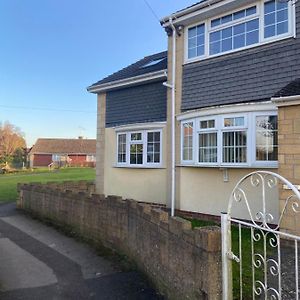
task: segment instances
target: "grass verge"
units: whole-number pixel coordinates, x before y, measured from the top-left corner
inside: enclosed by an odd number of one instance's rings
[[[52,181],[53,182],[59,182],[71,180],[77,181],[78,180],[91,180],[91,181],[95,179],[95,169],[89,168],[62,168],[64,169],[52,170],[51,171],[44,169],[37,169],[32,172],[17,173],[7,174],[0,174],[0,202],[11,202],[16,201],[17,197],[17,183],[24,183],[39,182],[44,183]]]
[[[243,299],[252,299],[252,256],[251,233],[251,228],[241,228],[242,270],[242,281]],[[240,264],[234,261],[232,263],[233,285],[233,299],[240,299]],[[231,231],[232,239],[232,250],[235,255],[239,256],[239,229],[237,225],[232,225]],[[221,225],[211,221],[205,221],[196,219],[192,219],[191,222],[193,228],[198,227],[210,226],[214,225],[219,226]],[[264,245],[263,238],[262,235],[258,241],[253,242],[254,253],[264,254]],[[269,235],[267,238],[267,256],[269,257],[273,255],[273,251],[270,246],[270,239],[275,237],[273,235]],[[261,280],[263,277],[263,269],[261,268],[255,269],[255,280]],[[254,234],[260,233],[260,230],[255,230]]]

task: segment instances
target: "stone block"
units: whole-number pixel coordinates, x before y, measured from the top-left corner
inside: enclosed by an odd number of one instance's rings
[[[156,224],[159,224],[161,220],[162,221],[168,221],[168,213],[159,209],[155,209],[155,208],[151,210],[151,221]]]
[[[213,252],[220,251],[221,249],[221,232],[220,227],[214,226],[210,226],[208,227],[199,227],[194,229],[195,233],[195,240],[196,246],[209,252]]]
[[[191,230],[192,228],[191,222],[187,220],[183,219],[179,217],[170,217],[169,220],[169,231],[174,234],[180,236],[183,234],[183,230]]]

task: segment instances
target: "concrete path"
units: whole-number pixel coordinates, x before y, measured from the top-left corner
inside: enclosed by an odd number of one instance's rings
[[[97,255],[90,247],[65,236],[53,229],[17,211],[14,204],[1,204],[0,209],[0,300],[34,300],[91,299],[164,299],[153,290],[138,272],[122,272],[120,268],[106,259]]]

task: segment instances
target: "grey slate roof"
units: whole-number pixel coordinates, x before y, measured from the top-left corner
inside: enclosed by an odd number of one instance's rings
[[[203,1],[199,1],[191,5],[179,10],[175,12],[175,14],[186,10],[187,9],[191,8],[201,3],[209,1],[207,0],[201,0]]]
[[[161,71],[167,69],[167,51],[162,52],[158,53],[148,56],[147,56],[140,60],[114,73],[95,83],[91,85],[91,87],[106,83],[112,82],[137,76],[158,71]],[[159,59],[163,59],[162,60],[156,64],[150,66],[142,67],[147,64]]]
[[[273,96],[275,97],[284,97],[300,95],[300,78],[297,78],[297,79],[291,82],[287,85],[284,87]]]

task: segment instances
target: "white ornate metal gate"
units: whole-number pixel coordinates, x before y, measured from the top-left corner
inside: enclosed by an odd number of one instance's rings
[[[247,175],[238,182],[231,194],[227,213],[222,213],[221,219],[222,233],[222,246],[223,300],[240,299],[299,299],[298,249],[300,237],[282,230],[280,225],[285,217],[290,222],[296,222],[292,215],[300,212],[300,194],[297,188],[284,178],[276,173],[265,171],[257,171]],[[288,194],[281,206],[276,224],[272,224],[276,219],[268,210],[267,202],[269,193],[277,189],[284,189],[284,193]],[[248,195],[247,183],[253,189],[257,189],[261,203],[260,207],[251,207]],[[232,216],[233,207],[243,205],[248,221]],[[232,236],[233,230],[237,239],[232,244]],[[283,260],[288,261],[287,266],[283,266]],[[233,278],[236,284],[233,291]],[[250,239],[245,241],[245,236]],[[275,200],[278,206],[278,199]]]

